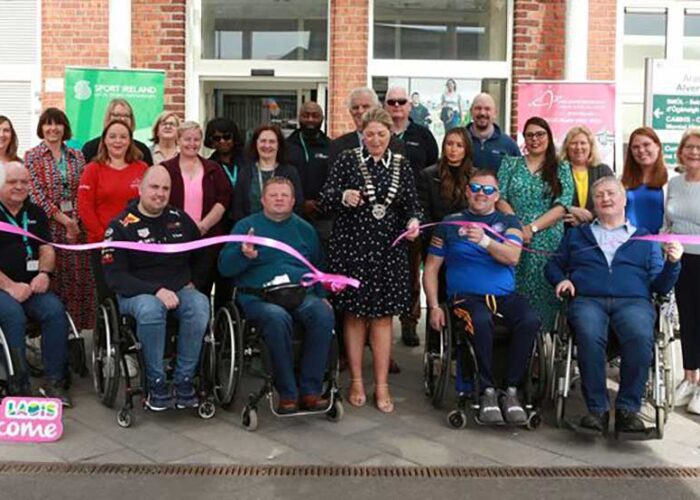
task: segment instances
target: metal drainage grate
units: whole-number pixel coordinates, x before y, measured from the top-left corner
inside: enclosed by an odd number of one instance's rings
[[[605,467],[468,467],[451,466],[441,467],[355,466],[312,465],[306,466],[280,465],[219,465],[99,464],[8,462],[0,464],[0,474],[103,475],[154,475],[179,476],[281,477],[358,477],[387,478],[599,478],[619,478],[623,479],[636,478],[691,479],[700,478],[700,467],[679,467],[627,468]]]

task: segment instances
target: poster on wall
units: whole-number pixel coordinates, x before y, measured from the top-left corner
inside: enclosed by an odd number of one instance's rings
[[[613,167],[615,150],[615,85],[611,82],[568,82],[546,81],[531,81],[519,83],[517,113],[518,142],[522,147],[524,140],[522,133],[523,127],[528,118],[538,115],[549,122],[558,151],[568,131],[575,126],[584,125],[591,130],[597,141],[603,163]]]
[[[81,147],[83,143],[101,134],[103,127],[104,113],[110,101],[115,98],[127,99],[134,110],[135,126],[134,137],[145,143],[150,143],[152,125],[163,110],[165,73],[161,71],[147,70],[124,70],[85,68],[65,68],[65,95],[66,113],[70,121],[73,133],[72,147]]]
[[[389,87],[400,85],[407,89],[412,105],[410,116],[413,121],[430,129],[439,145],[441,144],[445,131],[457,126],[464,126],[471,121],[469,110],[471,106],[471,101],[481,90],[481,80],[442,78],[389,78],[388,83]]]

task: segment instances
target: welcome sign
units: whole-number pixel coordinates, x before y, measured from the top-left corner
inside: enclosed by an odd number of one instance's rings
[[[5,397],[0,406],[0,441],[19,442],[50,442],[58,440],[63,433],[62,414],[62,404],[60,400],[55,398]]]

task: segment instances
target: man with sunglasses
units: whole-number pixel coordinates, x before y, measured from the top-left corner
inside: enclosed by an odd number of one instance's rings
[[[392,129],[393,135],[402,141],[405,147],[405,154],[408,159],[417,183],[421,170],[436,163],[438,156],[438,147],[434,137],[428,128],[417,124],[410,118],[412,105],[409,99],[407,90],[400,86],[391,86],[387,92],[384,103],[384,109],[390,113],[393,123]],[[410,284],[412,300],[412,306],[410,312],[401,316],[402,334],[402,340],[404,344],[411,347],[419,345],[419,341],[416,331],[421,314],[420,305],[420,266],[422,259],[421,239],[416,239],[409,247]]]
[[[462,320],[467,337],[474,347],[478,365],[480,396],[479,420],[487,424],[507,423],[518,425],[526,423],[526,414],[517,394],[526,372],[529,358],[540,324],[538,317],[525,298],[515,292],[515,268],[521,255],[522,227],[517,217],[496,211],[495,206],[499,198],[498,184],[494,172],[480,169],[472,175],[466,191],[469,208],[463,212],[446,217],[444,221],[461,225],[441,225],[435,229],[428,252],[423,279],[429,310],[430,326],[438,331],[444,328],[446,320],[438,302],[438,273],[444,261],[446,268],[447,294],[450,307],[454,307]],[[492,372],[494,316],[502,317],[510,332],[504,389],[499,393],[495,387]],[[463,379],[458,367],[457,392],[468,392],[468,382]]]
[[[489,169],[497,172],[504,156],[521,156],[521,152],[514,140],[502,132],[495,122],[497,114],[497,107],[492,96],[486,93],[480,93],[473,99],[470,111],[472,121],[466,127],[472,142],[472,160],[477,169]]]

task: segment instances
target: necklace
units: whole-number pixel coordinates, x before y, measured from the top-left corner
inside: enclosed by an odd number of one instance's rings
[[[382,160],[386,166],[390,161],[392,169],[391,183],[388,190],[388,194],[383,203],[378,202],[376,196],[376,189],[372,181],[372,178],[367,167],[365,158],[363,158],[361,148],[356,148],[355,150],[360,169],[365,185],[365,192],[371,207],[372,216],[379,221],[385,217],[388,208],[394,200],[398,192],[400,176],[400,163],[403,156],[389,152],[389,156],[388,160]]]

